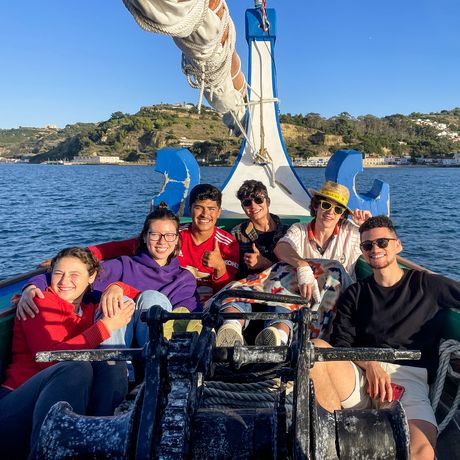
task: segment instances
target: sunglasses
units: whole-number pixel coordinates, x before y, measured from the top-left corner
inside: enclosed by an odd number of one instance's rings
[[[263,203],[264,203],[266,197],[258,195],[252,198],[247,198],[241,201],[242,206],[245,207],[250,207],[252,203],[253,202],[259,205]]]
[[[398,239],[394,238],[378,238],[380,239],[372,240],[367,240],[361,243],[360,245],[361,249],[367,252],[371,251],[374,245],[375,244],[378,248],[383,249],[387,248],[390,240],[396,241]]]
[[[332,207],[333,209],[335,214],[337,215],[341,215],[345,212],[345,208],[341,206],[332,204],[328,201],[322,200],[320,200],[320,205],[321,209],[325,211],[329,211]]]

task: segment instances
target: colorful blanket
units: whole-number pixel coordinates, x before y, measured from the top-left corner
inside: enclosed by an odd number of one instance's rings
[[[353,281],[338,261],[319,259],[308,259],[309,263],[317,280],[322,300],[310,308],[318,311],[318,318],[311,326],[311,338],[319,337],[327,340],[332,330],[332,322],[335,316],[337,298]],[[288,295],[299,295],[299,291],[296,273],[296,269],[286,263],[277,263],[258,274],[253,274],[242,280],[230,282],[221,290],[235,289],[250,290],[275,294]],[[224,301],[223,306],[235,302],[241,302],[256,303],[256,300],[240,298],[229,298]],[[286,309],[294,310],[298,308],[299,304],[282,304]],[[204,308],[208,309],[217,294],[207,301]],[[269,302],[270,305],[281,305]]]

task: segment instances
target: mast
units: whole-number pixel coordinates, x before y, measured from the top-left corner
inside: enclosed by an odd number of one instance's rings
[[[282,136],[279,119],[279,103],[277,91],[274,49],[276,38],[276,14],[274,9],[265,9],[265,1],[255,1],[260,7],[246,10],[246,38],[249,48],[248,97],[249,97],[243,143],[237,160],[227,180],[223,186],[223,216],[242,215],[242,209],[235,195],[242,182],[246,179],[254,179],[263,182],[267,187],[271,199],[270,210],[279,215],[307,215],[310,198],[291,164]]]

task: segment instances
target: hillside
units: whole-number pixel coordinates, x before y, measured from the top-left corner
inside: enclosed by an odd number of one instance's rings
[[[156,150],[168,146],[181,146],[189,148],[201,162],[216,164],[230,164],[238,153],[242,138],[230,136],[219,114],[207,108],[199,115],[194,105],[161,105],[142,108],[134,115],[115,112],[109,120],[97,123],[79,123],[60,129],[54,127],[40,128],[21,127],[17,129],[0,129],[0,158],[17,158],[28,157],[31,162],[41,162],[51,160],[71,159],[77,156],[99,155],[118,156],[127,161],[142,161],[154,159]],[[299,159],[311,156],[326,156],[340,148],[357,149],[369,155],[401,155],[439,157],[460,150],[460,108],[427,114],[414,113],[408,116],[398,114],[380,118],[370,115],[354,118],[345,113],[328,119],[314,113],[303,115],[281,114],[281,128],[290,157]]]

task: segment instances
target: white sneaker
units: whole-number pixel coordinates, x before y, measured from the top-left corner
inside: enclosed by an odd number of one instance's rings
[[[216,338],[216,347],[233,347],[237,343],[244,344],[244,339],[242,333],[242,327],[235,324],[230,323],[226,323],[218,330]]]
[[[282,342],[280,333],[278,329],[272,326],[270,326],[263,329],[257,336],[255,340],[255,345],[260,346],[281,346]]]

